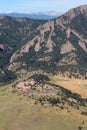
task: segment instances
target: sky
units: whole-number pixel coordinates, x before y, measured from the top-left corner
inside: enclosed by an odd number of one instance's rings
[[[50,11],[55,11],[59,12],[64,13],[70,9],[78,6],[81,5],[87,4],[87,0],[0,0],[0,13],[8,13],[12,12],[27,13],[39,12]]]

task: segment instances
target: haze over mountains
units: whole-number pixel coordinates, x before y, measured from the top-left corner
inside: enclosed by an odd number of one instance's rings
[[[16,18],[5,16],[1,16],[0,19],[0,57],[2,60],[0,61],[1,75],[3,78],[4,69],[9,69],[10,71],[14,71],[15,73],[19,70],[23,69],[27,69],[27,71],[35,70],[40,69],[48,73],[52,73],[61,74],[65,76],[71,77],[82,78],[80,77],[87,78],[87,72],[86,74],[87,68],[87,17],[87,5],[83,5],[85,6],[80,6],[76,8],[69,10],[68,12],[61,16],[55,19],[49,21],[41,20],[32,20],[28,18]]]
[[[8,16],[18,18],[25,18],[38,19],[46,20],[53,19],[60,16],[62,13],[59,13],[55,11],[49,11],[47,12],[40,12],[27,14],[21,13],[13,13],[15,12],[11,13],[1,13],[0,16]]]

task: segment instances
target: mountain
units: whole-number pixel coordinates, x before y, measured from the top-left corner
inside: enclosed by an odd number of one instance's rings
[[[1,16],[0,19],[0,60],[1,58],[0,63],[0,69],[5,69],[6,65],[9,64],[10,58],[12,55],[20,46],[21,45],[24,43],[25,39],[26,36],[31,34],[34,29],[38,27],[41,24],[45,23],[47,21],[41,20],[34,20],[27,18],[21,18],[19,19],[7,16]]]
[[[47,12],[40,12],[27,14],[17,13],[9,13],[5,14],[4,12],[4,14],[0,14],[0,16],[8,16],[18,18],[26,18],[37,19],[48,20],[53,19],[60,16],[62,13],[58,13],[54,11],[51,11]]]
[[[50,73],[60,75],[67,76],[71,78],[73,77],[78,78],[87,78],[87,5],[84,5],[70,10],[68,12],[61,16],[55,19],[48,21],[34,20],[23,18],[22,18],[0,17],[0,40],[1,45],[0,50],[0,58],[3,59],[1,64],[0,62],[1,69],[5,68],[5,66],[11,71],[15,72],[19,71],[23,69],[28,71],[39,70],[39,69],[45,71],[43,72]],[[2,52],[7,52],[5,56],[5,53]],[[6,57],[8,58],[4,60],[5,57],[6,58]]]

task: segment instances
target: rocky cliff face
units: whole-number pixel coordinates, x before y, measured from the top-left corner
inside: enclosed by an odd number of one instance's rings
[[[69,75],[75,75],[76,72],[78,76],[76,77],[79,77],[79,75],[84,75],[84,77],[86,73],[87,57],[87,7],[85,4],[84,6],[80,6],[76,8],[70,10],[66,13],[58,18],[50,21],[44,22],[46,23],[42,22],[41,25],[37,24],[38,26],[37,27],[35,22],[35,28],[32,24],[27,24],[27,26],[24,25],[28,22],[28,18],[27,21],[24,19],[17,19],[17,22],[20,22],[23,27],[23,30],[21,34],[21,28],[22,27],[19,28],[20,32],[17,32],[18,36],[20,33],[20,35],[22,39],[19,38],[20,44],[19,48],[17,48],[11,56],[10,59],[10,64],[9,68],[11,69],[12,68],[12,64],[16,64],[15,65],[20,62],[21,66],[24,64],[26,64],[28,69],[33,67],[34,68],[40,68],[48,71],[50,68],[52,71],[52,73],[56,71],[57,72],[63,72],[61,73],[67,72],[72,73]],[[26,31],[27,30],[30,32],[26,33]],[[32,25],[33,26],[33,30],[32,27]],[[22,45],[21,43],[22,40]],[[18,67],[20,66],[15,66]],[[55,68],[54,66],[55,64]]]

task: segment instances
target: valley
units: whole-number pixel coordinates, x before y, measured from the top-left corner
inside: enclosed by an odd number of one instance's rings
[[[61,130],[87,130],[87,5],[83,5],[78,7],[77,7],[70,10],[64,14],[54,19],[49,20],[45,20],[25,18],[18,18],[7,16],[0,16],[0,130]]]

